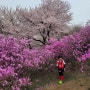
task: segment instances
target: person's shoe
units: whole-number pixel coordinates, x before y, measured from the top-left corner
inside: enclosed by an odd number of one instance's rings
[[[62,84],[62,80],[61,80],[57,83]]]

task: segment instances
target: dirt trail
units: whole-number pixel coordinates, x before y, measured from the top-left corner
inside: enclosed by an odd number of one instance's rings
[[[69,80],[71,81],[66,81],[61,85],[60,85],[56,82],[51,83],[49,86],[44,86],[46,87],[42,90],[90,90],[90,77],[85,77],[87,76],[83,77],[85,76],[81,77],[76,78],[78,79]]]

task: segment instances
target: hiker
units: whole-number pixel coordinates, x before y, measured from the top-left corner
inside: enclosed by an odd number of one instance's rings
[[[59,56],[57,61],[56,65],[58,69],[59,75],[59,80],[60,78],[59,84],[62,84],[62,82],[64,79],[64,74],[65,66],[65,62],[63,58]]]

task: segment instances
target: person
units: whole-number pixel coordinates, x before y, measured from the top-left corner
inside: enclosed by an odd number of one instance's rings
[[[65,66],[65,62],[63,58],[62,57],[58,57],[58,59],[56,65],[58,69],[59,75],[59,80],[60,78],[59,84],[63,84],[62,83],[64,79],[64,74]]]

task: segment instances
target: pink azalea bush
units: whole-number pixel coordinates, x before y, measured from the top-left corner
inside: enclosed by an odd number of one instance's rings
[[[19,81],[18,81],[19,79],[24,77],[26,80],[27,76],[26,76],[22,73],[26,70],[23,69],[25,68],[27,63],[26,64],[26,60],[30,57],[24,55],[24,53],[28,54],[30,53],[25,51],[27,47],[27,51],[28,50],[27,45],[28,40],[24,40],[26,39],[19,40],[10,36],[6,37],[2,35],[0,35],[0,89],[5,88],[3,89],[8,88],[10,88],[12,90],[19,90],[19,88],[23,86],[23,84],[26,85],[30,84],[30,80],[28,80],[28,81],[20,85],[20,87],[19,86]],[[31,62],[30,64],[29,62],[29,66],[32,66]]]
[[[29,40],[25,39],[19,39],[9,36],[6,37],[2,35],[0,35],[0,86],[1,90],[2,88],[6,89],[4,88],[10,88],[12,90],[20,90],[20,88],[24,86],[31,85],[30,77],[32,69],[33,70],[39,69],[43,68],[43,65],[50,62],[48,61],[52,59],[54,54],[49,50],[47,49],[43,50],[45,49],[38,49],[38,48],[30,50],[28,46],[29,42]]]
[[[48,44],[40,48],[29,49],[28,45],[30,42],[30,40],[26,39],[20,39],[9,36],[5,37],[4,35],[0,35],[0,89],[3,89],[8,88],[12,90],[19,90],[24,86],[31,85],[31,76],[32,70],[34,71],[40,69],[46,69],[46,67],[44,67],[49,65],[51,68],[54,64],[53,65],[53,61],[57,59],[54,58],[57,57],[59,55],[63,56],[65,59],[66,60],[70,60],[72,63],[72,60],[76,59],[80,62],[84,62],[85,60],[90,59],[90,26],[87,26],[83,28],[82,27],[81,31],[75,34],[67,36],[65,36],[61,39],[59,40],[52,38],[49,40]]]

